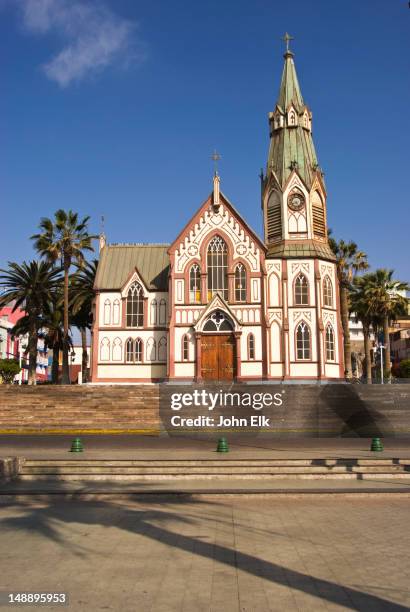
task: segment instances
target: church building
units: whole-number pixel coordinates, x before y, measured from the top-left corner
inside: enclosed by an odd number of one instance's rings
[[[251,229],[232,202],[220,190],[220,177],[215,173],[212,191],[171,244],[106,244],[104,235],[100,240],[100,257],[95,284],[96,297],[92,335],[92,383],[130,383],[168,381],[193,381],[332,380],[344,378],[343,341],[339,304],[339,290],[334,256],[327,243],[326,188],[312,138],[312,114],[302,97],[296,73],[293,53],[287,48],[278,100],[273,111],[269,113],[270,144],[266,168],[261,177],[261,202],[263,214],[264,236],[260,237]]]

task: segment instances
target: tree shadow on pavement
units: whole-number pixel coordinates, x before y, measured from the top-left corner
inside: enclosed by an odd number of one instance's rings
[[[173,531],[169,529],[169,525],[183,526],[199,524],[199,518],[183,516],[185,504],[198,506],[204,502],[188,498],[167,504],[161,501],[161,511],[151,507],[156,503],[153,499],[143,505],[150,507],[134,509],[125,504],[104,502],[76,502],[52,503],[45,506],[33,507],[33,498],[25,505],[19,503],[10,505],[25,510],[24,516],[7,517],[0,521],[1,530],[9,529],[33,531],[66,547],[67,544],[58,532],[59,523],[71,524],[96,525],[107,527],[115,527],[188,553],[212,560],[276,584],[290,588],[321,599],[332,604],[341,605],[353,610],[379,610],[397,612],[410,610],[407,606],[391,602],[380,596],[304,573],[215,542],[208,543],[199,537],[182,533],[177,529]]]

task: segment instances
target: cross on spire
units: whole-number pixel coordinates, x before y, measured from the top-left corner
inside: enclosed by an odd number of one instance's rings
[[[214,151],[212,155],[211,154],[211,158],[214,162],[214,174],[217,175],[218,175],[218,169],[217,165],[219,160],[221,159],[221,155],[218,153],[216,149],[214,149]]]
[[[285,42],[286,46],[286,53],[288,53],[290,52],[289,45],[290,41],[295,39],[286,32],[283,38],[281,39]]]

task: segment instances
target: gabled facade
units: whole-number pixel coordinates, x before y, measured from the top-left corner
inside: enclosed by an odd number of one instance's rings
[[[292,52],[287,51],[278,101],[273,112],[269,114],[270,146],[266,170],[261,176],[264,229],[263,241],[256,235],[224,194],[220,192],[220,177],[215,173],[212,192],[171,245],[107,245],[101,240],[101,255],[95,284],[96,296],[93,335],[92,382],[151,382],[160,381],[336,379],[343,377],[343,355],[336,266],[327,241],[326,189],[312,139],[312,113],[303,101],[296,74]]]

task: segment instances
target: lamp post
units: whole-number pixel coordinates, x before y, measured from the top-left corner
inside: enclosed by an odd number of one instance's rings
[[[70,355],[71,359],[71,365],[73,365],[75,361],[76,355],[75,351],[73,350]],[[70,369],[70,385],[71,383],[71,367]]]
[[[385,345],[379,344],[380,352],[380,356],[381,374],[381,384],[384,384],[384,375],[383,368],[384,370],[383,363],[383,351],[386,347]]]
[[[19,365],[20,369],[19,376],[18,384],[22,386],[22,379],[23,375],[22,362],[23,353],[27,350],[27,345],[23,343],[23,339],[19,339]]]

